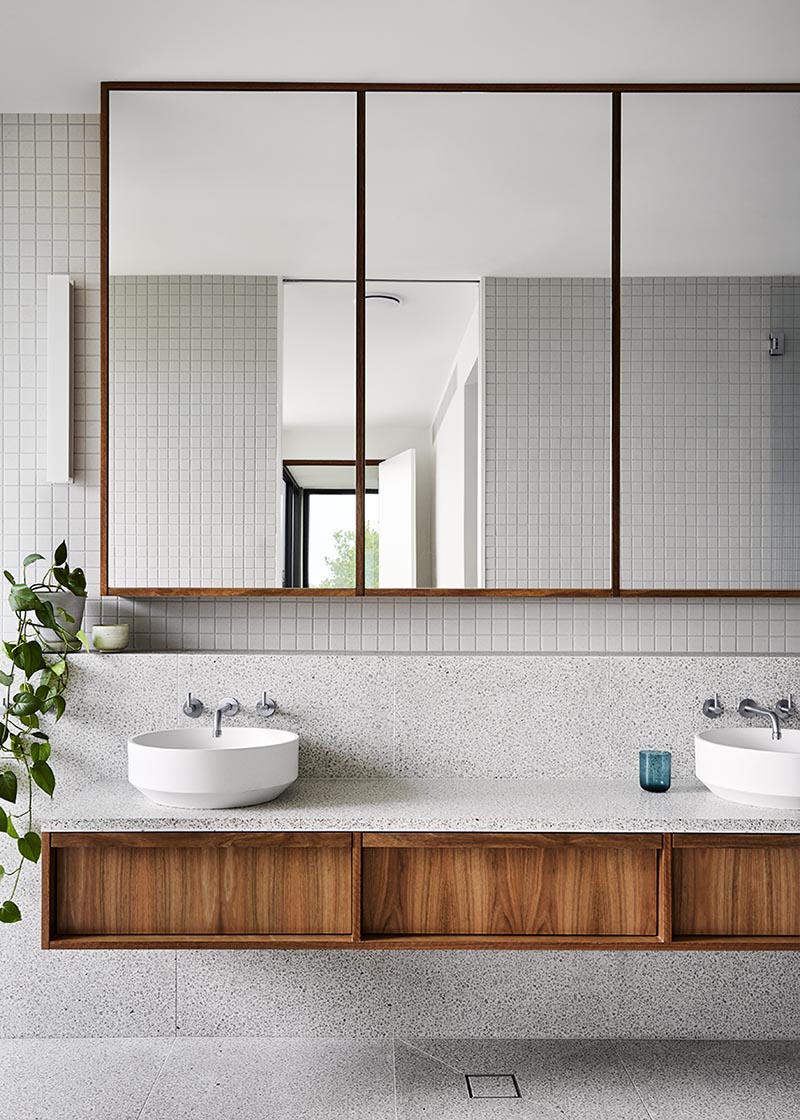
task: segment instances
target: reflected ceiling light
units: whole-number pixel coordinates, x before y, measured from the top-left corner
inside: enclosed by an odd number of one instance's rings
[[[382,292],[371,292],[366,294],[366,301],[372,301],[372,307],[391,308],[399,307],[403,301],[398,295],[392,293]]]

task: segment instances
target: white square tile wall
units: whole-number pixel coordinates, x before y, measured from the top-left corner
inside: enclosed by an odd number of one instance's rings
[[[486,472],[485,477],[486,547],[486,586],[492,588],[545,587],[601,588],[610,586],[610,292],[610,280],[567,278],[542,279],[486,278],[485,285]]]
[[[798,335],[791,330],[800,317],[800,287],[796,279],[760,277],[624,278],[622,288],[622,412],[621,429],[623,533],[621,552],[623,586],[642,588],[727,588],[796,587],[800,581],[800,552],[795,509],[800,475],[795,434],[800,413],[800,395],[791,345]],[[776,318],[787,323],[789,353],[781,358],[768,355],[768,336]]]
[[[109,583],[117,587],[280,587],[277,559],[279,426],[278,365],[278,280],[273,276],[112,276],[109,283],[109,396],[110,414]]]
[[[0,115],[0,233],[2,238],[0,346],[2,350],[0,558],[12,569],[27,552],[67,537],[76,563],[83,561],[91,587],[86,622],[131,620],[135,649],[489,652],[795,653],[800,651],[800,600],[788,599],[586,601],[582,600],[381,599],[368,601],[273,599],[99,600],[99,484],[100,450],[99,352],[99,120],[95,115]],[[74,485],[53,487],[45,481],[46,439],[46,276],[68,270],[75,284]],[[7,632],[11,622],[3,599],[3,626]]]

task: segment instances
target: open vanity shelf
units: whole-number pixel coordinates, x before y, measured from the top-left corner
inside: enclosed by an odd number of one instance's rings
[[[800,949],[800,834],[605,832],[485,832],[211,831],[59,832],[43,834],[43,948],[222,948],[757,949]]]

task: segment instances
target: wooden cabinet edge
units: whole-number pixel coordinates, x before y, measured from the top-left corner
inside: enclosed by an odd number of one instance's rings
[[[549,848],[582,846],[591,847],[661,849],[664,841],[662,833],[549,832],[440,832],[362,832],[362,844],[364,848],[467,847],[487,847],[510,848],[545,847]]]
[[[600,834],[406,833],[60,833],[42,832],[41,883],[41,949],[103,949],[302,948],[368,950],[377,949],[540,949],[693,951],[800,951],[800,936],[672,936],[674,897],[672,878],[672,852],[674,848],[800,846],[799,834]],[[488,847],[520,842],[520,846],[579,844],[587,836],[587,843],[612,847],[617,839],[630,841],[619,845],[660,849],[657,885],[658,926],[656,936],[605,936],[601,937],[461,935],[362,936],[361,852],[363,847],[420,846],[449,836],[456,846],[488,842]],[[194,935],[58,936],[56,925],[57,862],[53,849],[72,846],[89,846],[99,838],[100,845],[117,845],[133,839],[133,847],[161,847],[165,837],[186,838],[188,846],[219,845],[246,846],[260,843],[280,843],[282,837],[291,837],[290,846],[330,846],[352,848],[352,928],[350,934],[314,935]]]

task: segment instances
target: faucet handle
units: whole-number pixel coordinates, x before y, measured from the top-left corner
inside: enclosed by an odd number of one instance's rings
[[[256,710],[258,714],[267,718],[274,716],[277,710],[277,704],[275,700],[268,697],[265,690],[262,694],[262,699],[256,705]]]
[[[724,711],[724,706],[721,704],[719,694],[715,692],[712,698],[705,700],[702,706],[703,715],[711,719],[715,719],[721,716]]]
[[[782,718],[786,719],[798,713],[795,706],[793,693],[790,692],[787,698],[781,699],[776,702],[776,709]]]
[[[196,718],[200,716],[204,709],[203,703],[190,692],[188,692],[182,709],[184,714],[190,718]]]

